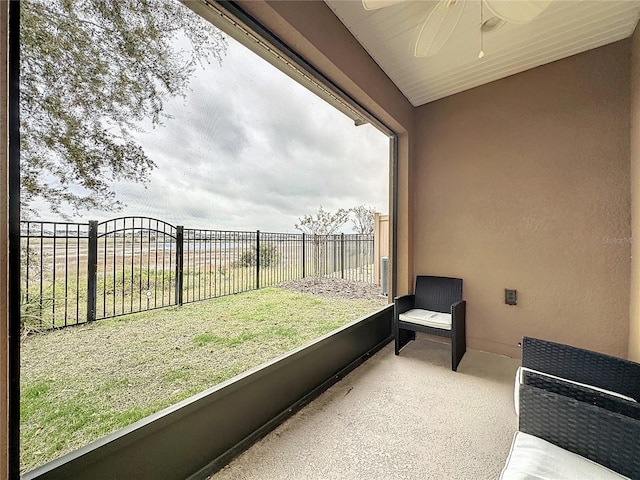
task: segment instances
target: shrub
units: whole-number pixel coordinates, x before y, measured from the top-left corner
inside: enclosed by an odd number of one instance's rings
[[[34,332],[39,332],[43,330],[43,322],[42,317],[43,311],[50,311],[55,302],[55,300],[51,297],[46,297],[38,295],[31,295],[28,301],[25,298],[24,292],[22,293],[20,322],[21,330],[21,334],[23,337]]]
[[[277,265],[279,258],[277,247],[274,245],[265,244],[260,246],[260,267],[271,267]],[[235,267],[249,267],[257,265],[257,249],[254,245],[251,250],[246,250],[241,254],[239,260],[233,263]]]

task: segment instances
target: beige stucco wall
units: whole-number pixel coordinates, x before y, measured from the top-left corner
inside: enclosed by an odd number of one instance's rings
[[[631,168],[632,224],[632,236],[634,240],[631,245],[631,256],[637,260],[632,261],[631,272],[630,329],[628,351],[630,359],[640,362],[640,26],[637,26],[631,42],[631,88],[630,111],[630,152]]]
[[[467,309],[467,334],[469,347],[518,357],[517,343],[523,335],[537,336],[623,356],[627,354],[629,327],[630,225],[629,122],[629,41],[624,41],[540,67],[418,108],[416,116],[416,156],[414,194],[414,272],[463,277]],[[518,306],[504,305],[504,288],[518,289]]]
[[[345,92],[372,113],[399,136],[398,191],[398,217],[395,221],[398,229],[398,254],[395,260],[398,271],[397,289],[399,293],[407,293],[411,287],[413,274],[410,260],[413,236],[412,232],[410,166],[409,158],[412,153],[411,136],[414,110],[412,106],[337,18],[325,3],[317,0],[307,1],[278,1],[258,2],[245,0],[238,2],[240,6],[325,75]]]

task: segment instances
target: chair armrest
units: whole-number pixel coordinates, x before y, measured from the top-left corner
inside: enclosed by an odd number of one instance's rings
[[[455,303],[451,306],[451,331],[452,353],[452,368],[455,372],[466,350],[466,301],[462,300]]]
[[[637,441],[640,435],[640,421],[610,411],[551,392],[528,385],[520,385],[520,405],[519,430],[533,435],[598,463],[630,478],[640,478],[640,445]]]
[[[522,370],[522,384],[531,386],[585,403],[597,406],[606,410],[617,413],[640,420],[640,404],[608,393],[596,390],[587,386],[578,385],[561,379],[553,378],[539,372]]]
[[[455,303],[451,306],[451,312],[452,316],[455,316],[459,318],[466,317],[466,301],[462,300]]]
[[[406,312],[414,307],[415,301],[415,295],[403,295],[405,296],[396,297],[394,301],[394,307],[396,315]]]
[[[454,337],[466,338],[466,302],[464,299],[453,304],[451,307],[452,332],[454,335]]]
[[[524,337],[522,347],[522,366],[552,375],[619,393],[640,401],[640,364],[623,359],[571,346],[528,337]]]

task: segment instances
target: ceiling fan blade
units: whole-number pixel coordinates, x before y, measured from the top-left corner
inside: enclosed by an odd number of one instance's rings
[[[458,23],[462,15],[465,6],[466,0],[440,0],[423,24],[416,41],[414,55],[417,57],[426,57],[434,55],[438,52],[450,37]]]
[[[551,0],[483,0],[486,7],[492,14],[506,21],[518,24],[528,23],[534,19],[544,11],[552,2]]]
[[[397,4],[402,2],[405,0],[362,0],[362,5],[365,10],[374,10],[383,8]]]

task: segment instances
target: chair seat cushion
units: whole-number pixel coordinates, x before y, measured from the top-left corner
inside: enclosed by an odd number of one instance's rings
[[[517,432],[514,437],[509,455],[504,468],[501,473],[500,480],[568,480],[572,479],[579,480],[619,480],[628,478],[586,458],[563,449],[551,443],[529,434],[521,432]]]
[[[420,309],[412,309],[399,315],[399,320],[402,321],[445,330],[451,330],[451,314],[444,313]]]

